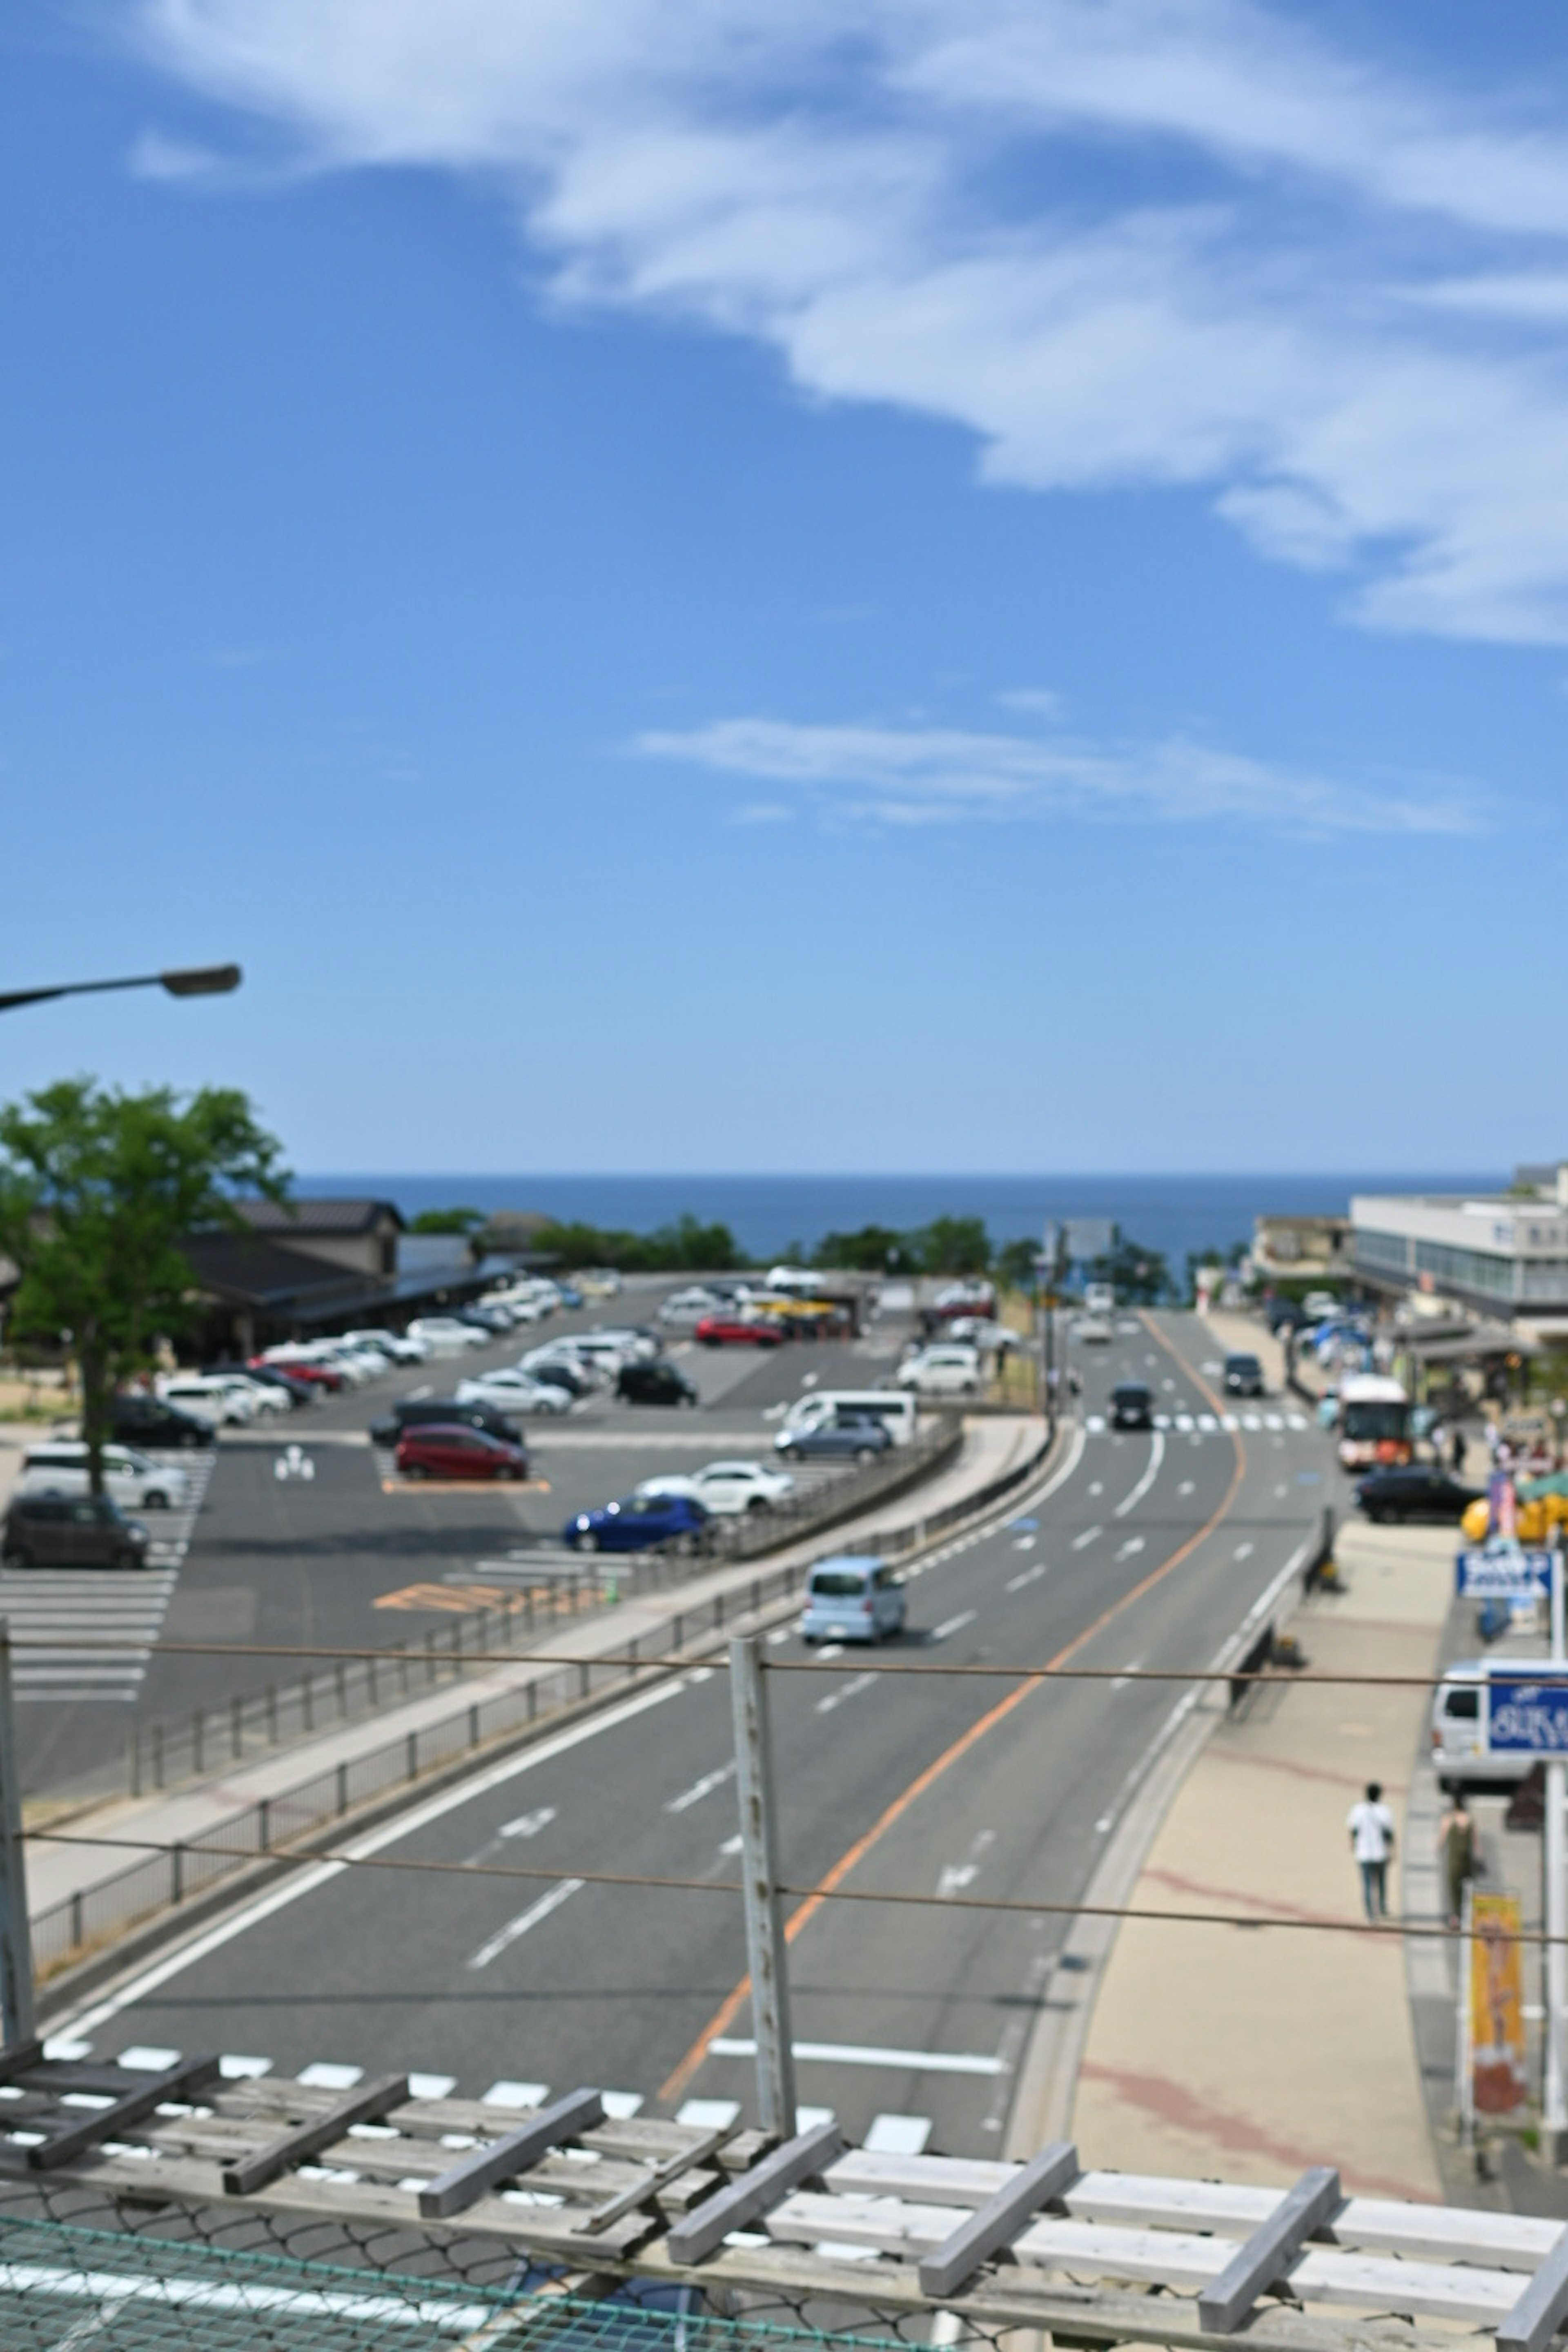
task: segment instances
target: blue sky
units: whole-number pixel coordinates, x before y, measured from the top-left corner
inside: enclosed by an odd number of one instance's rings
[[[234,955],[246,989],[210,1004],[101,999],[6,1016],[0,1091],[84,1068],[123,1081],[243,1083],[306,1169],[1186,1169],[1495,1165],[1562,1150],[1556,921],[1568,613],[1568,31],[1545,6],[1491,11],[1121,0],[695,0],[674,18],[651,0],[23,0],[0,32],[0,760],[7,877],[4,986]]]

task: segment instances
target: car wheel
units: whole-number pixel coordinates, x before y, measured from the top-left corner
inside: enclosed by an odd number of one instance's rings
[[[153,1509],[165,1509],[169,1507],[167,1496],[161,1491],[154,1490],[145,1495],[142,1499],[142,1507]]]
[[[749,1515],[764,1510],[768,1507],[767,1499],[761,1496],[754,1496],[747,1499],[746,1509]]]
[[[35,1564],[33,1556],[27,1549],[19,1547],[6,1556],[6,1565],[24,1570],[32,1568]]]
[[[854,1458],[857,1464],[865,1465],[876,1459],[876,1448],[861,1447],[855,1450]]]
[[[402,1475],[409,1480],[424,1480],[427,1475],[427,1471],[423,1465],[410,1465]]]
[[[578,1534],[574,1540],[574,1549],[580,1552],[589,1554],[597,1552],[599,1549],[598,1538],[589,1530]]]
[[[791,1446],[783,1449],[785,1459],[797,1464],[805,1459],[803,1452],[797,1447]]]
[[[684,1533],[676,1539],[674,1547],[677,1556],[683,1558],[691,1558],[696,1554],[698,1548],[698,1538],[693,1533]]]

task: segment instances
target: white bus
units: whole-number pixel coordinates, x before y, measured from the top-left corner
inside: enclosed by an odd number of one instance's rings
[[[895,1445],[910,1443],[918,1432],[918,1400],[911,1392],[886,1389],[864,1391],[811,1391],[796,1400],[784,1418],[784,1433],[816,1428],[834,1421],[841,1412],[881,1420]]]
[[[1412,1458],[1409,1399],[1402,1383],[1386,1375],[1358,1373],[1343,1380],[1339,1387],[1339,1455],[1346,1469],[1406,1465]]]

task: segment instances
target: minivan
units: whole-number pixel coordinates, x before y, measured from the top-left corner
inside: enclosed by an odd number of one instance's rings
[[[821,1561],[811,1570],[800,1628],[802,1638],[808,1643],[818,1640],[874,1642],[903,1632],[907,1619],[907,1599],[903,1584],[891,1566],[877,1556],[840,1555]]]
[[[881,1389],[860,1391],[814,1390],[797,1399],[786,1414],[775,1445],[784,1451],[791,1432],[813,1428],[848,1415],[881,1420],[895,1445],[910,1443],[918,1433],[918,1399],[907,1390]]]
[[[184,1469],[160,1465],[131,1448],[110,1444],[101,1449],[105,1492],[122,1507],[156,1509],[185,1507],[190,1498],[190,1475]],[[89,1447],[82,1440],[50,1440],[27,1448],[17,1489],[23,1493],[75,1496],[89,1493]]]
[[[1109,1416],[1111,1427],[1118,1430],[1147,1430],[1152,1427],[1153,1402],[1152,1391],[1145,1382],[1128,1381],[1115,1384],[1110,1392]]]
[[[1255,1354],[1238,1351],[1227,1354],[1224,1360],[1224,1387],[1227,1395],[1259,1398],[1266,1394],[1264,1376],[1260,1361]]]
[[[12,1499],[0,1537],[0,1557],[25,1568],[58,1566],[138,1569],[145,1565],[150,1534],[143,1525],[126,1517],[118,1505],[107,1496],[66,1497],[18,1493]]]
[[[1540,1660],[1495,1654],[1484,1660],[1455,1660],[1447,1668],[1433,1696],[1430,1718],[1431,1761],[1443,1791],[1508,1790],[1526,1778],[1541,1757],[1526,1749],[1494,1752],[1490,1744],[1492,1685],[1499,1679],[1536,1683],[1562,1680],[1568,1667]]]

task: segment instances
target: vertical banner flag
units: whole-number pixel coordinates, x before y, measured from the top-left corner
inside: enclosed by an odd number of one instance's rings
[[[1521,1901],[1516,1895],[1475,1891],[1471,1899],[1470,2037],[1474,2110],[1478,2115],[1508,2116],[1524,2105],[1527,2097],[1524,2035]]]
[[[1511,1544],[1517,1539],[1517,1504],[1513,1478],[1508,1471],[1498,1471],[1491,1475],[1489,1484],[1489,1501],[1491,1521],[1491,1537]]]

